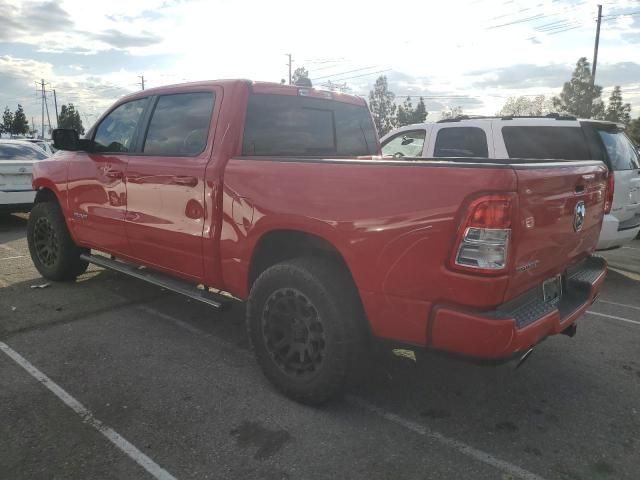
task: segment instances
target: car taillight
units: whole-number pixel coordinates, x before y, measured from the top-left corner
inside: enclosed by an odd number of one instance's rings
[[[513,212],[513,197],[509,195],[500,195],[496,194],[484,196],[473,201],[469,206],[465,221],[461,224],[451,261],[454,268],[482,273],[499,273],[507,268]]]
[[[604,213],[608,215],[611,211],[613,202],[615,185],[614,176],[614,172],[609,170],[608,175],[606,192],[605,196]]]

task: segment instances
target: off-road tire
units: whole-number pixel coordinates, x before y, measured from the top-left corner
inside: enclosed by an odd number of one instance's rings
[[[265,270],[256,280],[252,287],[247,308],[247,324],[250,338],[258,362],[267,378],[285,395],[302,403],[318,405],[339,397],[349,383],[354,381],[367,357],[367,335],[363,311],[357,291],[348,272],[334,262],[316,258],[299,258],[277,264]],[[294,351],[307,348],[305,352],[296,354],[298,359],[286,364],[286,358]],[[297,342],[278,350],[277,345],[295,337]],[[283,334],[278,341],[273,339],[287,329],[279,327],[284,324],[289,325],[289,336]],[[305,340],[308,345],[300,347]]]
[[[27,226],[27,237],[30,254],[35,267],[44,278],[55,281],[71,281],[86,271],[89,263],[79,257],[88,250],[78,247],[71,238],[62,211],[56,202],[46,201],[35,204],[30,214]]]

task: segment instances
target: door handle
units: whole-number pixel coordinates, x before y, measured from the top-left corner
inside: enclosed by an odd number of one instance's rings
[[[196,177],[186,176],[174,176],[172,180],[173,184],[185,186],[194,187],[198,184],[198,180]]]
[[[106,169],[102,172],[107,178],[112,179],[122,179],[123,177],[123,171],[114,169]]]

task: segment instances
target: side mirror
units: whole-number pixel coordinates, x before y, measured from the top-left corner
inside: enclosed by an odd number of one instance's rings
[[[403,141],[402,139],[401,145],[404,146],[408,145],[414,142],[414,139],[412,138],[408,138],[407,136],[403,136]]]
[[[81,149],[80,144],[79,137],[77,131],[73,129],[65,129],[57,128],[59,129],[54,129],[52,133],[53,145],[56,150],[76,151]]]

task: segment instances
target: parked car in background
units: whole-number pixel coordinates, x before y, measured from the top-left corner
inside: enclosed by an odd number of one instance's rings
[[[55,150],[52,145],[52,142],[47,140],[41,139],[36,139],[25,139],[25,141],[27,141],[42,148],[49,156],[53,155],[55,152]]]
[[[32,188],[32,169],[34,162],[41,161],[50,156],[38,146],[23,140],[0,139],[0,213],[13,213],[30,211],[33,205],[35,193]]]
[[[610,122],[590,120],[580,120],[569,116],[551,115],[546,117],[463,117],[445,120],[435,123],[414,124],[391,131],[381,139],[383,155],[395,157],[467,157],[497,159],[521,158],[538,159],[565,159],[572,160],[585,159],[602,160],[609,169],[608,187],[604,219],[597,249],[606,249],[619,247],[634,239],[640,233],[640,158],[637,150],[624,132],[622,125]]]

